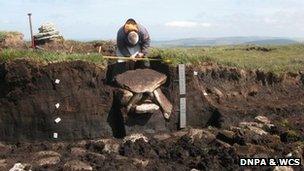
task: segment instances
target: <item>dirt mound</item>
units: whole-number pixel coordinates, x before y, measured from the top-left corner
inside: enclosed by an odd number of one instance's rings
[[[22,33],[14,32],[6,32],[4,33],[0,33],[0,49],[3,48],[20,48],[25,47],[25,44],[23,40],[24,35]]]
[[[76,53],[80,53],[84,54],[91,53],[99,53],[99,51],[102,55],[111,56],[115,55],[115,50],[116,46],[114,42],[110,41],[100,41],[86,42],[82,42],[67,40],[62,40],[58,41],[52,41],[39,46],[47,51],[57,52]]]

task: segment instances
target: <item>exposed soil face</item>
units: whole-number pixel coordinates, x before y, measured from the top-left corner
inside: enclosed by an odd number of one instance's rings
[[[119,109],[119,102],[113,97],[117,90],[115,86],[106,84],[107,76],[107,70],[92,64],[78,61],[74,62],[55,63],[46,65],[24,60],[17,60],[0,64],[0,139],[8,142],[0,146],[0,168],[12,168],[15,162],[29,163],[34,170],[59,170],[71,166],[65,162],[73,160],[82,161],[79,167],[86,164],[96,170],[133,170],[137,169],[146,170],[190,170],[194,168],[201,170],[232,170],[239,169],[238,162],[239,157],[283,157],[290,153],[297,157],[303,157],[304,126],[304,93],[303,74],[286,74],[280,77],[259,71],[246,71],[233,68],[227,68],[208,64],[197,67],[187,67],[187,123],[189,127],[198,128],[177,132],[179,98],[178,75],[177,69],[161,63],[151,63],[151,68],[167,75],[167,81],[161,88],[165,95],[173,105],[173,111],[170,121],[166,123],[160,113],[145,117],[133,116],[133,121],[125,125]],[[125,142],[121,139],[114,139],[113,137],[123,137],[136,132],[143,133],[149,138],[148,142],[141,139],[134,142],[130,141]],[[54,132],[58,133],[58,142],[54,142],[52,137]],[[36,152],[50,150],[57,153],[38,154]],[[57,124],[53,121],[58,117],[63,120]],[[55,79],[60,79],[60,84],[55,83]],[[85,140],[72,143],[71,140]],[[262,170],[273,169],[265,166]],[[56,103],[60,104],[59,108],[54,107]],[[105,141],[99,138],[110,138]],[[40,143],[30,143],[34,140]]]
[[[112,96],[110,88],[104,84],[105,72],[100,68],[94,65],[83,62],[58,63],[45,65],[25,60],[17,60],[15,61],[6,63],[1,65],[0,100],[0,120],[1,140],[7,140],[11,141],[22,140],[44,140],[51,139],[54,132],[59,134],[60,139],[64,140],[68,140],[99,137],[105,135],[112,135],[111,128],[106,124],[108,115],[111,108]],[[57,124],[53,121],[58,117],[62,118],[60,124]],[[57,110],[55,106],[58,102],[60,106]],[[59,84],[54,83],[56,79],[60,80]]]
[[[201,98],[211,105],[212,110],[218,113],[208,124],[220,127],[228,127],[243,120],[250,120],[259,115],[265,115],[270,118],[279,122],[282,118],[289,120],[290,123],[294,123],[294,127],[298,127],[299,131],[303,134],[303,130],[301,130],[298,124],[300,121],[303,125],[303,107],[303,98],[301,98],[304,94],[303,84],[301,81],[301,75],[288,75],[288,74],[278,77],[270,73],[266,73],[259,71],[245,71],[234,68],[206,67],[192,69],[189,73],[193,79],[190,79],[188,83],[189,87],[188,92],[193,94],[191,95],[199,94],[199,91],[205,91],[207,95]],[[189,105],[198,105],[190,98]],[[193,77],[193,71],[195,71],[198,70],[198,75]],[[189,110],[194,109],[197,107],[189,107]],[[297,124],[293,122],[297,120]]]

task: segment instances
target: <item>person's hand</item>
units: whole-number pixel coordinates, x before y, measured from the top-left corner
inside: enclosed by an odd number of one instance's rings
[[[145,54],[140,52],[141,53],[139,53],[135,56],[138,58],[142,58],[146,55]]]
[[[131,61],[136,61],[137,53],[131,56],[129,57],[133,60]]]

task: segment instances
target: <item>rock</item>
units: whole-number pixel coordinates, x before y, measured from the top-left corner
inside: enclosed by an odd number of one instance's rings
[[[128,136],[126,136],[123,140],[124,143],[128,141],[132,141],[133,143],[138,140],[141,139],[142,139],[146,142],[148,142],[148,138],[142,134],[138,133],[136,134],[132,134]]]
[[[304,151],[304,146],[303,146],[299,145],[301,146],[296,147],[292,153],[292,156],[297,158],[301,158],[302,163],[304,163],[303,157]]]
[[[71,155],[74,156],[84,156],[85,155],[87,151],[85,149],[77,147],[73,147],[72,149],[71,147]]]
[[[231,145],[227,143],[217,139],[215,140],[215,144],[216,144],[221,147],[228,148],[232,147],[231,146]]]
[[[264,135],[269,134],[267,132],[262,129],[258,127],[252,126],[248,126],[248,129],[252,131],[257,134],[262,135]]]
[[[158,110],[159,110],[159,106],[153,103],[143,103],[145,104],[137,105],[135,108],[135,112],[139,114],[148,113],[152,113]]]
[[[264,125],[260,123],[254,122],[241,122],[240,121],[239,126],[243,128],[245,127],[252,126],[262,128]]]
[[[292,167],[288,166],[276,166],[273,171],[294,171],[294,169]]]
[[[189,170],[192,171],[198,171],[200,170],[194,169]]]
[[[220,98],[224,97],[224,95],[220,90],[215,87],[213,87],[213,92]]]
[[[166,97],[162,92],[160,88],[159,88],[154,91],[153,92],[153,93],[155,97],[162,109],[165,117],[166,119],[170,119],[167,117],[171,117],[170,116],[172,112],[173,107],[169,100]],[[165,114],[169,115],[169,116],[165,116]]]
[[[54,151],[39,151],[41,152],[37,152],[35,155],[36,158],[47,157],[56,157],[54,156],[59,157],[60,157],[62,156],[58,153]]]
[[[209,131],[201,129],[190,129],[188,133],[188,136],[193,140],[191,141],[200,140],[198,141],[202,140],[208,143],[212,141],[216,138],[214,134],[213,134]]]
[[[130,158],[120,155],[116,155],[115,158],[115,160],[128,160]]]
[[[89,155],[89,158],[93,158],[97,160],[105,160],[106,159],[105,155],[98,153],[92,152],[88,152],[86,155],[87,158]]]
[[[82,147],[86,147],[84,146],[88,143],[87,142],[86,140],[83,140],[78,142],[77,141],[76,145]]]
[[[42,167],[48,166],[52,166],[58,164],[60,161],[60,157],[56,156],[52,157],[43,158],[37,161],[37,164],[40,166],[44,166]]]
[[[51,144],[51,149],[54,151],[59,151],[66,147],[66,144],[63,142],[57,142],[53,144]]]
[[[63,171],[92,171],[93,169],[90,165],[81,161],[77,160],[71,160],[73,161],[69,161],[65,163],[63,167]]]
[[[4,144],[0,142],[0,153],[1,153],[5,154],[10,153],[11,149],[11,146],[7,145]]]
[[[32,166],[28,164],[17,163],[8,171],[31,171],[31,168]]]
[[[228,143],[232,145],[235,143],[235,138],[234,140],[235,136],[235,133],[233,131],[223,130],[221,131],[220,131],[216,137],[218,139]]]
[[[51,40],[55,38],[60,38],[62,37],[59,32],[56,28],[54,24],[52,23],[43,23],[39,29],[38,27],[39,33],[35,34],[34,36],[36,43],[38,40],[38,42],[42,40]]]
[[[122,105],[127,105],[131,98],[132,98],[133,94],[132,92],[124,89],[120,89],[117,93],[117,97],[119,98]]]
[[[241,146],[237,144],[234,145],[234,146],[236,149],[237,154],[240,155],[251,156],[259,154],[265,154],[263,153],[268,154],[269,152],[273,152],[271,150],[266,148],[266,147],[259,145],[249,144],[249,143],[245,146]]]
[[[170,138],[172,137],[168,134],[164,133],[165,134],[157,134],[152,137],[159,141],[162,141]]]
[[[255,120],[258,122],[265,124],[270,124],[271,122],[267,117],[263,116],[258,116],[254,118],[256,119]]]
[[[120,145],[118,142],[112,139],[100,139],[102,140],[98,140],[98,142],[102,142],[104,145],[104,149],[102,150],[108,153],[119,153]]]
[[[37,165],[42,166],[50,166],[58,164],[60,161],[60,157],[62,156],[58,153],[54,151],[40,151],[35,154],[35,158],[37,161],[36,160]]]
[[[5,170],[7,166],[7,162],[6,159],[0,159],[0,170]]]
[[[164,112],[163,115],[165,119],[169,120],[170,118],[170,114]]]
[[[239,92],[233,91],[227,95],[234,97],[238,97],[240,94]]]
[[[250,96],[254,96],[257,95],[258,91],[259,91],[259,87],[256,85],[251,85],[253,86],[249,87],[248,92],[246,94]]]
[[[189,132],[185,131],[178,131],[171,134],[174,135],[172,136],[178,137],[178,138],[183,136],[187,134]]]
[[[132,107],[132,106],[141,101],[142,97],[143,97],[143,93],[137,93],[133,95],[127,104],[127,111],[129,111]]]
[[[255,122],[240,122],[239,125],[240,127],[249,129],[251,131],[257,134],[261,135],[268,134],[267,132],[262,129],[260,129],[264,127],[264,124],[259,123]],[[269,125],[271,124],[268,124],[265,126]]]
[[[128,90],[135,93],[153,92],[153,91],[166,82],[167,76],[151,69],[139,69],[135,70],[130,70],[116,76],[116,81],[120,87]]]
[[[141,167],[145,167],[149,164],[149,160],[144,160],[135,158],[131,159],[133,160],[133,164]]]

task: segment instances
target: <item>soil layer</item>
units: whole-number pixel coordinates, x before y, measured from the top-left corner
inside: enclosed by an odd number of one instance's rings
[[[261,158],[295,156],[303,159],[304,123],[304,76],[300,74],[287,74],[278,76],[260,71],[249,71],[206,64],[196,67],[187,66],[186,74],[187,88],[187,126],[195,129],[178,130],[179,89],[177,68],[155,62],[151,63],[151,68],[157,71],[167,75],[167,82],[160,88],[173,105],[173,111],[170,121],[166,122],[159,113],[143,118],[135,116],[125,125],[121,113],[119,103],[114,97],[117,87],[107,84],[107,70],[93,64],[79,61],[47,64],[42,64],[26,60],[16,60],[0,64],[0,139],[4,143],[0,145],[0,168],[9,169],[17,162],[28,164],[34,170],[61,170],[71,166],[67,162],[73,160],[78,168],[85,164],[96,170],[187,170],[195,169],[204,170],[244,170],[238,164],[239,157],[257,157]],[[115,138],[123,138],[134,133],[144,133],[148,140],[140,139],[133,142]],[[250,168],[254,170],[273,170],[273,166],[272,167]],[[59,124],[53,121],[58,117],[62,118]],[[53,133],[58,133],[58,139],[53,139]],[[59,84],[55,83],[56,79],[60,80]],[[302,169],[295,167],[296,171]],[[57,109],[56,103],[60,105]]]

